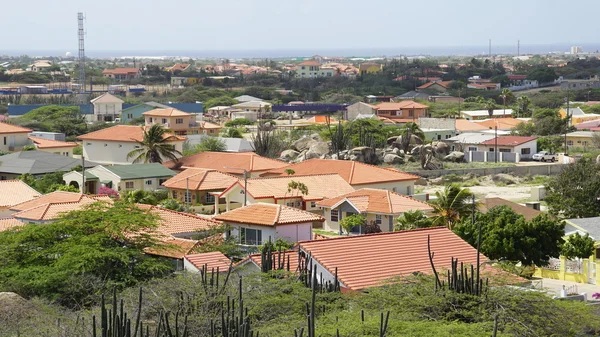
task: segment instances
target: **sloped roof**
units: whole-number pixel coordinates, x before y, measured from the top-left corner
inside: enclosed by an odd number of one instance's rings
[[[498,136],[497,141],[493,138],[485,141],[480,144],[485,145],[493,145],[497,144],[499,146],[516,146],[538,139],[534,136]]]
[[[194,191],[201,191],[222,190],[226,189],[239,180],[237,177],[211,169],[187,168],[162,184],[165,187],[173,189],[188,189]]]
[[[397,193],[386,190],[364,188],[347,194],[317,202],[317,206],[328,207],[335,207],[345,201],[351,203],[359,212],[373,213],[396,214],[414,210],[431,211],[432,207],[426,203],[408,196],[401,195]]]
[[[404,101],[396,102],[383,102],[376,105],[376,108],[381,111],[381,110],[385,111],[390,110],[413,109],[425,109],[430,108],[426,105],[422,104],[416,102],[412,100],[402,100]]]
[[[57,203],[78,202],[86,195],[79,193],[63,191],[56,191],[44,195],[40,195],[39,192],[37,197],[28,200],[14,205],[10,207],[11,210],[16,211],[21,211],[29,209],[50,203]]]
[[[583,233],[587,233],[596,241],[600,241],[600,217],[589,217],[591,218],[586,218],[566,219],[567,225],[565,229],[565,234],[570,234],[574,231],[579,231]]]
[[[183,257],[198,269],[202,270],[203,266],[206,265],[209,272],[214,269],[216,273],[217,267],[219,270],[219,272],[226,272],[231,265],[231,261],[221,252],[210,252],[206,253],[202,253],[196,254],[186,255]]]
[[[38,206],[15,213],[13,216],[18,219],[23,219],[35,221],[45,221],[56,220],[61,214],[83,209],[87,205],[100,201],[106,201],[111,202],[112,200],[107,197],[92,197],[84,196],[78,201],[74,202],[52,203],[43,204]]]
[[[299,175],[270,177],[247,179],[247,191],[254,199],[267,198],[274,198],[278,199],[289,198],[301,198],[306,201],[313,200],[320,200],[337,196],[341,193],[347,193],[355,190],[342,177],[337,174],[324,174],[322,175]],[[288,185],[292,181],[305,184],[308,190],[308,194],[304,195],[297,191],[290,191]],[[243,188],[244,181],[238,181],[233,184],[237,184]],[[229,188],[221,194],[224,195],[231,189]]]
[[[103,74],[125,74],[136,73],[140,71],[138,68],[116,68],[112,69],[107,69],[103,70]]]
[[[498,129],[511,129],[515,127],[524,122],[523,120],[517,119],[511,117],[509,118],[501,118],[489,119],[479,122],[474,122],[481,125],[489,129],[494,129],[497,125]]]
[[[512,209],[516,213],[524,216],[526,220],[530,221],[542,212],[531,208],[526,206],[521,205],[508,200],[495,197],[497,198],[486,198],[479,201],[480,204],[479,209],[481,212],[485,213],[494,207],[501,206],[507,206]]]
[[[259,203],[235,209],[225,213],[215,216],[214,219],[225,222],[260,225],[265,226],[273,226],[291,224],[313,222],[323,222],[324,218],[316,214],[295,208],[277,204],[272,204]]]
[[[289,264],[289,271],[294,272],[298,271],[299,264],[298,251],[294,250],[287,250],[285,251],[276,251],[272,253],[273,265],[273,269],[279,269],[288,270],[288,262]],[[261,253],[250,255],[246,258],[236,264],[236,267],[244,265],[249,262],[255,264],[259,269],[262,265]]]
[[[261,108],[269,106],[271,106],[271,104],[267,102],[259,101],[247,101],[249,102],[244,102],[232,105],[233,108]]]
[[[479,123],[477,123],[464,119],[456,119],[455,122],[455,129],[461,132],[486,130],[490,128]]]
[[[33,130],[19,126],[6,123],[1,123],[0,121],[0,134],[8,134],[25,133],[29,133],[33,131]]]
[[[66,172],[81,164],[81,160],[49,152],[41,151],[22,151],[0,156],[0,172],[14,174],[23,174],[28,173],[35,175],[56,172]],[[85,161],[86,168],[99,165],[94,162]]]
[[[123,180],[134,179],[156,178],[159,177],[173,177],[176,173],[159,163],[147,163],[145,164],[117,165],[113,166],[107,165],[102,167],[113,173],[118,176]]]
[[[132,106],[122,110],[122,113],[135,108],[142,106],[146,106],[154,108],[157,108],[166,109],[171,108],[167,105],[162,104],[155,102],[145,102],[140,104]]]
[[[448,85],[454,81],[439,81],[437,82],[428,82],[416,88],[419,89],[426,89],[436,84],[441,86],[444,88],[448,88]]]
[[[40,196],[41,194],[25,183],[20,180],[0,180],[0,207],[11,207],[17,204],[28,201]]]
[[[195,168],[214,169],[231,174],[242,175],[244,169],[250,172],[265,171],[289,165],[284,162],[260,156],[254,153],[247,152],[241,153],[207,152],[202,152],[194,155],[180,158],[177,162],[170,161],[163,164],[166,166],[172,168],[175,166],[185,168]]]
[[[144,127],[127,125],[116,125],[114,126],[79,136],[78,139],[85,140],[98,140],[113,141],[130,142],[143,141],[144,131]],[[182,141],[186,139],[184,136],[179,136],[168,133],[164,137],[170,141]]]
[[[423,99],[427,99],[432,95],[425,93],[414,91],[410,91],[395,97],[397,99],[405,100],[406,99],[414,99],[418,98]]]
[[[484,133],[476,133],[464,133],[448,138],[447,141],[465,144],[483,144],[484,142],[495,138],[493,132],[492,134]]]
[[[190,65],[191,64],[181,63],[177,63],[170,67],[169,70],[170,72],[181,71],[185,71]]]
[[[285,170],[290,169],[294,170],[296,175],[333,174],[338,174],[347,182],[351,185],[371,184],[398,181],[407,181],[420,179],[417,176],[407,173],[395,170],[391,170],[381,167],[354,161],[319,159],[308,160],[274,169],[263,174],[260,176],[279,175],[286,175]]]
[[[259,101],[264,101],[261,99],[253,96],[247,95],[243,95],[233,98],[239,102]]]
[[[157,215],[160,219],[158,220],[159,226],[156,232],[172,235],[184,234],[189,233],[193,233],[210,230],[220,225],[220,222],[204,217],[199,216],[194,214],[179,212],[156,206],[141,204],[137,204],[138,207],[142,209],[148,209],[153,214]]]
[[[298,66],[321,66],[321,63],[315,60],[306,60],[304,61],[299,63]]]
[[[177,259],[181,259],[187,254],[188,254],[198,245],[199,241],[195,240],[191,240],[171,237],[161,240],[160,244],[156,246],[149,248],[145,248],[144,251],[147,254],[160,256]]]
[[[38,149],[58,148],[71,147],[76,147],[78,143],[70,142],[66,142],[54,140],[50,140],[43,138],[29,136],[29,139],[32,140],[35,145]]]
[[[25,225],[24,223],[14,218],[7,218],[5,219],[0,219],[0,231],[2,231],[10,229],[16,227]]]
[[[191,116],[192,114],[178,110],[174,108],[157,108],[159,109],[155,109],[142,113],[142,115],[147,116],[169,117],[184,117]]]
[[[476,249],[445,227],[430,228],[356,236],[349,236],[324,240],[298,242],[299,247],[304,251],[311,253],[313,258],[333,274],[338,267],[338,277],[341,283],[351,290],[359,290],[375,286],[393,277],[406,276],[414,272],[420,272],[426,274],[432,274],[427,249],[428,235],[431,241],[431,251],[435,253],[434,258],[434,264],[439,271],[443,268],[451,269],[451,258],[458,258],[461,263],[476,264]],[[481,263],[488,260],[484,255],[480,253]]]
[[[89,101],[93,104],[98,103],[123,103],[125,102],[121,99],[107,92],[96,98]]]
[[[383,65],[378,63],[370,62],[366,62],[359,65],[359,69],[362,71],[366,71],[367,70],[371,67],[377,67],[381,68]]]
[[[254,152],[251,142],[245,139],[241,138],[218,137],[217,138],[225,143],[226,147],[225,152]],[[215,136],[211,136],[202,134],[195,135],[187,135],[188,141],[190,145],[199,144],[204,138],[211,137]]]
[[[201,121],[203,122],[200,122],[200,127],[203,129],[221,129],[222,127],[222,126],[217,124],[205,121]]]

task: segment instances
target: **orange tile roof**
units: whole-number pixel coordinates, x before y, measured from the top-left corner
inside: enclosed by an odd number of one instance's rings
[[[359,290],[378,285],[392,277],[407,276],[413,272],[432,273],[427,250],[427,237],[431,236],[431,250],[435,253],[434,263],[439,273],[443,268],[451,269],[451,258],[458,258],[461,263],[476,264],[476,249],[445,227],[430,228],[356,236],[349,236],[316,241],[306,241],[297,243],[301,250],[312,254],[312,258],[333,274],[338,267],[338,278],[343,285],[352,290]],[[481,263],[488,260],[484,255],[480,253]]]
[[[163,109],[155,109],[142,113],[142,115],[147,116],[172,117],[185,117],[193,115],[190,113],[184,112],[174,108],[165,108]]]
[[[480,144],[485,145],[493,145],[497,144],[499,146],[517,146],[537,139],[537,137],[533,136],[528,137],[524,136],[498,136],[496,142],[495,138],[490,139],[485,141]]]
[[[107,69],[103,70],[103,74],[125,74],[136,73],[140,70],[137,68],[116,68],[112,69]]]
[[[190,65],[191,64],[180,63],[178,63],[169,68],[170,73],[171,72],[180,71],[185,71]]]
[[[188,261],[195,267],[200,270],[202,270],[203,266],[206,265],[209,272],[219,269],[219,272],[227,272],[231,265],[231,261],[221,252],[210,252],[206,253],[201,253],[197,254],[185,255],[184,258]]]
[[[0,180],[0,208],[7,207],[11,207],[17,204],[25,202],[33,199],[40,196],[41,194],[22,181],[18,180]]]
[[[487,127],[479,124],[468,120],[462,119],[456,119],[455,122],[455,127],[457,131],[462,131],[460,132],[469,131],[474,131],[485,130],[490,129]]]
[[[42,195],[38,193],[38,196],[18,204],[13,205],[10,209],[14,211],[21,211],[43,205],[50,203],[79,202],[83,198],[84,194],[72,192],[60,191],[56,191],[48,194]]]
[[[199,241],[195,240],[191,240],[172,237],[162,240],[157,246],[149,248],[145,248],[144,251],[147,254],[160,256],[177,259],[183,259],[183,257],[191,252],[197,245]]]
[[[426,89],[430,87],[435,84],[442,86],[444,88],[448,88],[448,85],[454,81],[440,81],[438,82],[428,82],[416,88],[419,89]]]
[[[479,210],[484,213],[488,211],[492,208],[499,206],[507,206],[517,213],[523,215],[526,220],[530,221],[542,212],[531,208],[526,206],[521,205],[508,200],[495,197],[497,198],[486,198],[480,201]]]
[[[298,66],[322,66],[320,65],[322,64],[315,60],[307,60],[298,64]]]
[[[324,200],[316,204],[319,206],[331,208],[335,207],[342,202],[346,201],[350,203],[361,212],[373,213],[396,214],[402,213],[407,211],[416,210],[429,211],[434,210],[428,204],[410,197],[386,190],[374,189],[365,188],[333,198]]]
[[[399,171],[391,170],[376,166],[354,161],[319,159],[312,159],[271,170],[260,176],[286,175],[285,170],[289,168],[294,170],[296,175],[327,174],[338,174],[347,182],[351,185],[375,184],[380,183],[398,181],[408,181],[420,179],[419,177],[411,174]]]
[[[512,129],[525,121],[513,118],[497,118],[493,119],[489,119],[484,121],[478,122],[474,122],[481,125],[487,128],[488,129],[494,129],[497,125],[499,130],[500,129]]]
[[[66,142],[46,139],[37,137],[29,136],[29,139],[32,140],[38,149],[58,148],[71,147],[76,147],[78,143],[70,142]]]
[[[222,127],[223,126],[213,123],[204,121],[200,123],[200,127],[203,129],[221,129]]]
[[[163,164],[171,168],[195,168],[214,169],[219,171],[237,175],[243,175],[243,168],[249,172],[265,171],[289,165],[284,162],[260,156],[252,152],[242,153],[208,152],[203,152],[194,155],[180,158],[177,162],[170,161]]]
[[[49,221],[58,219],[63,213],[67,213],[72,211],[81,210],[88,205],[100,201],[110,201],[111,199],[107,197],[93,197],[83,196],[79,201],[73,202],[51,203],[44,204],[12,214],[14,218],[35,221]]]
[[[29,133],[33,131],[33,130],[19,126],[0,122],[0,134],[4,134],[25,133]]]
[[[172,235],[194,233],[210,230],[220,225],[220,222],[193,214],[174,211],[156,206],[141,204],[136,205],[142,209],[147,209],[161,219],[158,220],[159,226],[156,230],[159,233]]]
[[[325,174],[321,175],[303,175],[284,176],[268,177],[247,179],[247,190],[249,195],[254,199],[271,198],[279,199],[292,198],[301,198],[306,201],[320,200],[337,196],[341,193],[349,193],[355,189],[337,174]],[[293,181],[305,184],[308,190],[308,194],[304,195],[297,191],[289,191],[288,184]],[[231,187],[235,185],[244,186],[244,181],[239,180],[222,193],[222,196],[228,193]]]
[[[215,216],[214,219],[225,222],[260,225],[265,226],[273,226],[291,224],[313,222],[323,222],[324,218],[316,214],[295,208],[277,204],[269,204],[259,203],[235,209],[225,213]]]
[[[24,223],[14,218],[8,218],[4,219],[0,219],[0,231],[4,231],[12,228],[25,225]]]
[[[429,108],[427,105],[421,104],[411,100],[402,100],[404,101],[396,102],[384,102],[380,103],[375,106],[379,111],[387,111],[392,110],[394,111],[404,109],[425,109]]]
[[[115,125],[115,126],[78,136],[78,139],[85,140],[93,140],[116,141],[128,142],[143,141],[144,127],[139,126],[121,125]],[[182,141],[186,139],[185,137],[171,134],[165,134],[165,137],[170,141]]]
[[[226,189],[239,180],[239,178],[216,170],[195,168],[187,168],[162,184],[164,186],[171,189],[188,189],[195,191],[225,190]]]

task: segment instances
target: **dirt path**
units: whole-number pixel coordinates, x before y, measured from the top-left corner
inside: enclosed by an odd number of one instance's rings
[[[479,198],[488,198],[497,197],[513,201],[520,201],[531,198],[531,186],[503,186],[501,187],[493,185],[491,186],[477,186],[467,187]],[[444,186],[426,186],[422,193],[427,193],[434,196],[436,191],[440,191],[444,189]]]

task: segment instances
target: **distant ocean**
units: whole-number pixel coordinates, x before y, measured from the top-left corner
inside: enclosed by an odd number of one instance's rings
[[[160,57],[222,58],[238,59],[243,58],[284,58],[309,57],[314,55],[346,57],[383,57],[406,56],[461,56],[488,55],[488,45],[481,46],[427,47],[368,48],[328,49],[284,49],[262,50],[86,50],[86,56],[97,58],[109,58],[133,56]],[[581,46],[584,53],[600,51],[600,43],[576,44],[559,43],[542,45],[520,43],[520,55],[534,54],[563,53],[569,52],[571,46]],[[0,51],[0,55],[17,56],[21,55],[38,56],[64,56],[67,51],[71,52],[74,57],[78,54],[76,48],[60,50],[26,50]],[[517,47],[516,43],[512,46],[492,46],[492,54],[506,54],[517,55]]]

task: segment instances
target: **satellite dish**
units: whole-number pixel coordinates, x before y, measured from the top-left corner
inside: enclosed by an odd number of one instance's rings
[[[72,53],[70,52],[66,52],[65,56],[67,57],[71,57],[72,55]]]

